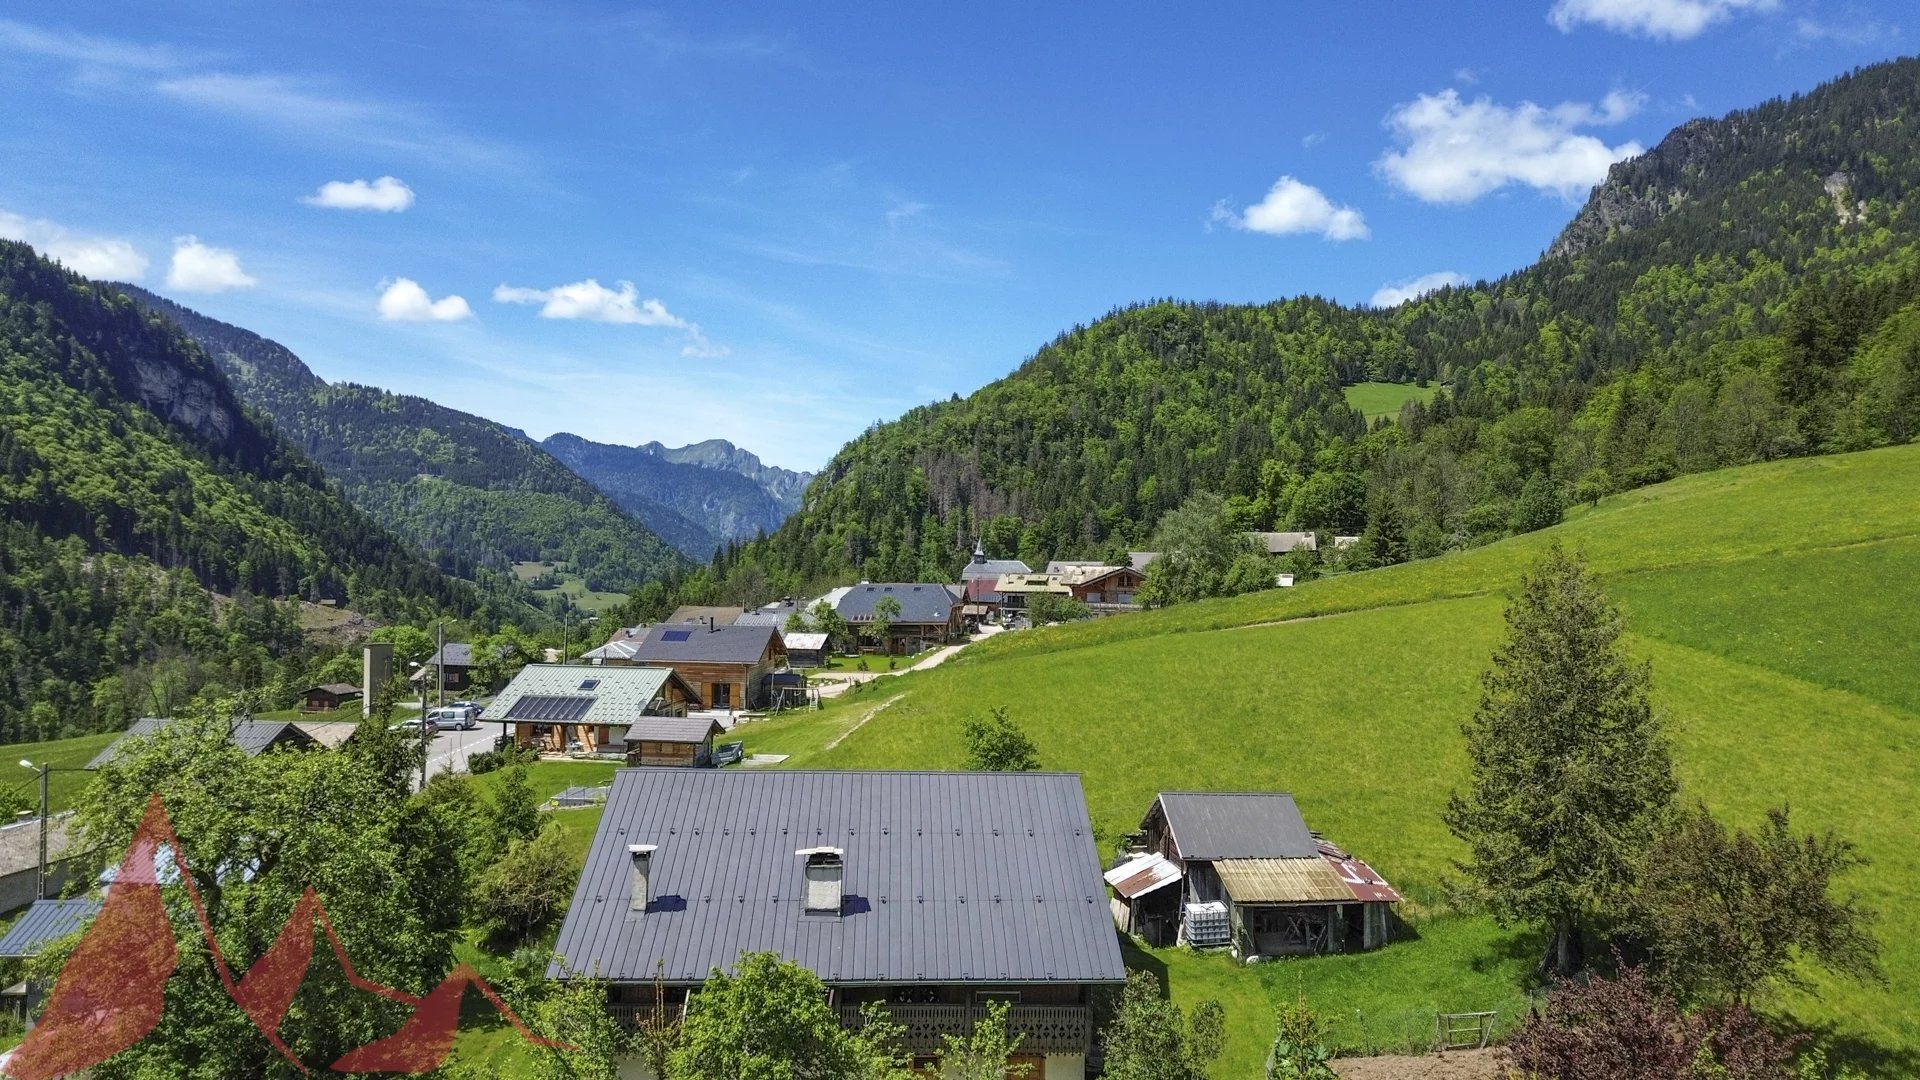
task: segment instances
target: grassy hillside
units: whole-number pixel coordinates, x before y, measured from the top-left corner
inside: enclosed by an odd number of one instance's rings
[[[1851,1055],[1890,1076],[1920,1071],[1920,922],[1907,897],[1920,882],[1920,758],[1919,611],[1902,585],[1920,574],[1920,446],[1706,473],[1609,499],[1558,528],[1447,557],[1228,600],[996,638],[956,660],[803,721],[775,721],[748,739],[795,755],[791,765],[851,767],[958,767],[960,718],[1003,705],[1034,737],[1044,766],[1082,771],[1103,850],[1134,825],[1156,790],[1185,787],[1293,790],[1312,826],[1363,854],[1410,896],[1407,912],[1419,937],[1374,954],[1280,962],[1248,968],[1171,949],[1139,954],[1140,964],[1164,969],[1178,998],[1220,997],[1232,1011],[1230,1058],[1217,1076],[1255,1075],[1269,1034],[1271,1001],[1300,992],[1334,1019],[1336,1038],[1353,1047],[1408,1046],[1430,1035],[1434,1010],[1521,1012],[1536,941],[1448,907],[1444,879],[1460,849],[1438,817],[1465,761],[1458,725],[1472,710],[1510,585],[1544,546],[1556,539],[1585,553],[1629,615],[1633,648],[1653,664],[1656,699],[1675,736],[1685,793],[1746,824],[1785,800],[1803,827],[1836,827],[1874,861],[1848,882],[1880,910],[1886,987],[1816,978],[1814,993],[1783,995],[1768,1006],[1831,1031]]]
[[[1410,401],[1430,402],[1438,391],[1438,387],[1430,384],[1423,387],[1408,383],[1379,382],[1367,381],[1345,387],[1343,391],[1347,404],[1364,416],[1369,423],[1378,418],[1397,416],[1403,405]]]

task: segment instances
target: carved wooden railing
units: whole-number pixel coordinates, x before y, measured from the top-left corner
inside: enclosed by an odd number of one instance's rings
[[[1013,1005],[1008,1012],[1009,1033],[1022,1037],[1021,1052],[1085,1054],[1091,1043],[1092,1027],[1088,1008],[1080,1006]],[[943,1045],[941,1035],[966,1035],[989,1014],[986,1006],[958,1005],[888,1005],[890,1019],[906,1028],[901,1044],[910,1051],[940,1050]],[[842,1024],[857,1029],[862,1020],[859,1006],[841,1006]]]

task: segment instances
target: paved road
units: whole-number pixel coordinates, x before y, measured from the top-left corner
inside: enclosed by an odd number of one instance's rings
[[[490,750],[496,737],[500,734],[500,725],[482,723],[473,730],[442,729],[435,734],[429,746],[428,759],[428,772],[430,776],[444,771],[467,772],[469,758],[474,754]]]

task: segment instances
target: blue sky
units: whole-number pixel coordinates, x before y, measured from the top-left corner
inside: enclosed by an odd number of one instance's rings
[[[1461,0],[1449,4],[767,5],[225,3],[84,5],[28,2],[0,13],[0,235],[26,239],[85,273],[124,277],[288,345],[322,375],[422,394],[544,436],[559,429],[620,443],[728,438],[788,467],[815,468],[867,424],[1001,377],[1057,333],[1126,303],[1162,297],[1256,302],[1310,291],[1352,303],[1386,302],[1436,281],[1499,276],[1536,258],[1610,161],[1650,145],[1689,116],[1721,114],[1915,48],[1909,0]]]

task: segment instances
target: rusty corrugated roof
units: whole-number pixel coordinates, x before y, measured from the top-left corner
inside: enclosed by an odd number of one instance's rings
[[[1353,892],[1330,863],[1321,857],[1303,858],[1222,859],[1212,864],[1229,896],[1237,903],[1333,903],[1350,902],[1355,899]]]
[[[1319,844],[1320,853],[1351,891],[1355,899],[1364,902],[1381,902],[1396,903],[1404,899],[1383,878],[1366,863],[1322,840]]]
[[[1133,899],[1180,880],[1183,874],[1179,866],[1157,852],[1138,856],[1104,873],[1103,878],[1124,899]]]

